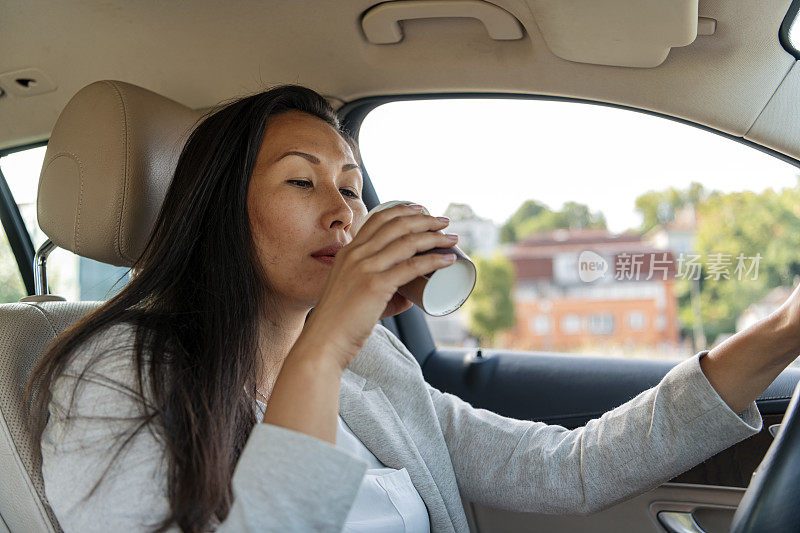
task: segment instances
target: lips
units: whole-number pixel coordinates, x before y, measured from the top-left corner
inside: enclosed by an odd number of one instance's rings
[[[344,243],[336,242],[332,244],[314,252],[311,255],[315,257],[323,256],[334,257],[339,250],[344,247]]]

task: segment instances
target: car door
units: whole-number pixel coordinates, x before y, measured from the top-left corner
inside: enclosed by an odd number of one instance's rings
[[[361,153],[370,178],[363,193],[368,207],[390,200],[412,200],[427,206],[432,214],[452,217],[447,231],[460,234],[459,244],[479,266],[478,284],[466,305],[448,317],[430,317],[416,307],[384,321],[417,358],[429,384],[505,416],[576,428],[656,385],[677,362],[711,347],[775,309],[785,298],[800,271],[800,257],[792,251],[782,264],[762,262],[774,236],[734,238],[743,226],[781,224],[800,230],[798,213],[776,214],[774,205],[800,197],[797,162],[664,118],[567,100],[483,99],[441,95],[436,99],[366,100],[343,109],[351,131],[358,131]],[[800,366],[787,368],[756,402],[764,420],[764,429],[653,490],[590,516],[561,516],[511,512],[464,501],[473,531],[670,531],[664,524],[691,516],[707,532],[727,532],[738,502],[773,438],[769,428],[779,424],[800,376]],[[666,153],[686,160],[661,173],[655,164]],[[613,212],[614,205],[640,215],[639,224],[622,231],[631,213]],[[486,215],[499,212],[498,204],[520,206],[496,221]],[[650,171],[657,175],[638,183],[629,176]],[[600,280],[589,267],[598,260],[606,278]],[[777,218],[755,218],[767,206]],[[502,318],[504,305],[513,311],[512,321]],[[718,311],[738,299],[727,317]],[[507,179],[514,172],[526,174],[518,180]],[[575,164],[577,158],[589,158],[589,164]],[[741,187],[720,187],[727,182],[737,182]],[[728,225],[720,225],[719,216],[728,216]],[[746,179],[758,171],[759,183]],[[561,210],[552,200],[564,198]],[[528,134],[528,147],[518,139]],[[726,264],[718,255],[731,256]]]

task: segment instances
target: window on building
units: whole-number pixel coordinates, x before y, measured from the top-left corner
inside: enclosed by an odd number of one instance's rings
[[[531,329],[535,334],[540,335],[544,335],[550,332],[551,325],[549,316],[544,315],[535,315],[530,321],[530,325]]]
[[[638,311],[632,311],[627,314],[628,322],[628,327],[633,330],[637,331],[642,330],[646,328],[646,316],[644,312]]]
[[[573,314],[569,314],[561,317],[561,329],[563,333],[568,334],[575,334],[581,332],[581,320],[580,316]]]
[[[609,313],[604,313],[600,314],[592,314],[589,318],[589,330],[592,334],[599,335],[605,335],[613,333],[614,329],[614,322],[613,315]]]

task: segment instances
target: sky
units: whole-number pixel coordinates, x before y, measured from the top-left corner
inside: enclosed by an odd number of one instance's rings
[[[611,232],[620,232],[639,225],[642,217],[634,211],[635,198],[647,191],[686,187],[693,181],[724,192],[789,187],[796,186],[800,169],[763,152],[713,133],[667,119],[616,108],[573,102],[511,99],[400,101],[379,106],[365,118],[358,138],[364,163],[381,201],[410,199],[426,206],[434,216],[443,214],[449,202],[468,203],[478,215],[501,224],[528,198],[539,201],[558,210],[566,200],[587,204],[592,211],[603,211]],[[2,158],[1,166],[18,203],[33,202],[45,148],[40,148]]]

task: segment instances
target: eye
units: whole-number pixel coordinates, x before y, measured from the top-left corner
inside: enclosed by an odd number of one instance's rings
[[[298,179],[293,179],[291,180],[287,180],[288,183],[296,183],[300,185],[297,185],[303,187],[312,185],[310,181],[306,180]],[[341,190],[351,194],[349,196],[354,199],[359,199],[358,193],[355,192],[349,189],[342,188]]]

